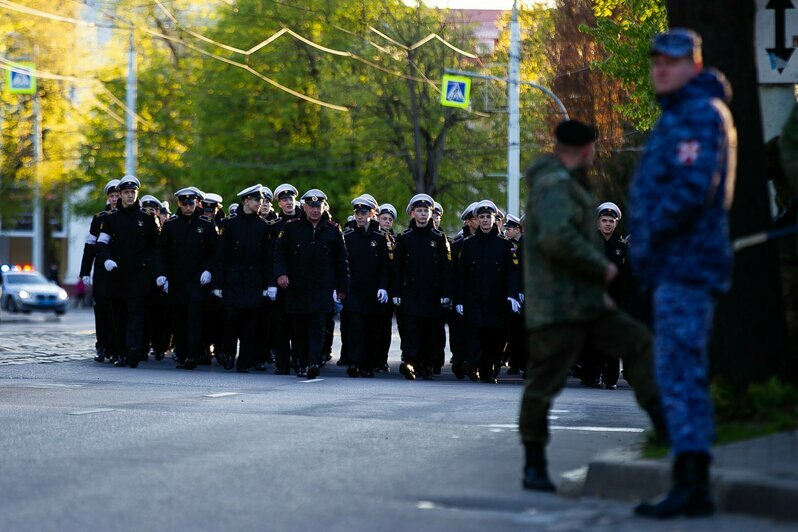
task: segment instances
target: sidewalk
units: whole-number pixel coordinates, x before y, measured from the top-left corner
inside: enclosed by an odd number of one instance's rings
[[[790,521],[798,521],[798,431],[782,433],[716,447],[713,452],[712,478],[715,498],[719,511]],[[645,460],[602,459],[590,463],[582,495],[630,501],[654,498],[666,492],[671,484],[671,459]]]

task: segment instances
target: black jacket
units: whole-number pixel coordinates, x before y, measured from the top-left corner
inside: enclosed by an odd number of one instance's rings
[[[168,296],[171,303],[181,304],[205,300],[210,297],[210,284],[200,285],[200,277],[205,270],[212,272],[212,262],[217,239],[216,227],[212,218],[202,215],[200,210],[195,210],[192,216],[186,216],[179,212],[171,217],[165,222],[156,246],[155,259],[155,277],[162,276],[167,277],[169,284]]]
[[[350,275],[346,249],[340,227],[337,223],[330,220],[327,213],[323,213],[321,219],[315,228],[306,218],[295,218],[286,222],[275,243],[274,252],[274,273],[275,279],[285,274],[289,279],[289,285],[285,292],[285,309],[289,314],[334,313],[333,294],[334,289],[348,296]]]
[[[106,205],[106,210],[100,212],[94,215],[91,222],[88,236],[84,246],[79,276],[82,277],[92,275],[92,294],[98,296],[107,297],[111,295],[111,288],[109,284],[109,275],[101,262],[96,261],[97,249],[97,242],[103,227],[104,223],[111,211],[110,205]]]
[[[464,305],[464,316],[466,323],[473,326],[500,329],[506,326],[507,315],[510,311],[508,297],[518,300],[520,289],[520,271],[517,257],[514,252],[514,243],[499,233],[495,225],[487,234],[478,229],[475,234],[464,239],[458,262],[457,277],[457,295],[455,303]]]
[[[214,255],[212,273],[212,288],[223,290],[222,304],[238,308],[258,308],[264,306],[265,300],[263,293],[270,285],[271,246],[269,242],[270,234],[269,227],[256,213],[245,214],[242,207],[239,212],[225,219],[219,226],[220,233]]]
[[[129,207],[124,207],[118,202],[121,207],[111,212],[105,219],[97,245],[97,261],[103,269],[105,261],[110,259],[117,263],[117,268],[110,272],[108,279],[111,287],[111,296],[120,299],[131,299],[148,296],[149,290],[154,250],[159,230],[154,218],[141,208],[139,200]]]
[[[392,284],[391,297],[401,297],[400,312],[411,315],[436,318],[442,316],[441,298],[452,298],[452,266],[451,253],[448,240],[443,232],[433,228],[431,221],[424,227],[417,227],[412,220],[409,227],[396,237],[391,284]]]
[[[357,228],[347,228],[343,233],[347,251],[350,274],[350,288],[343,303],[343,311],[370,314],[381,311],[383,306],[377,300],[377,291],[381,289],[388,291],[388,271],[389,267],[388,248],[388,235],[377,226],[370,225],[363,229]]]
[[[630,304],[630,300],[632,293],[632,278],[629,263],[629,245],[616,231],[608,239],[604,239],[603,235],[599,234],[604,244],[605,254],[608,260],[609,260],[617,265],[619,272],[618,276],[611,282],[607,289],[610,297],[623,309],[628,309]]]

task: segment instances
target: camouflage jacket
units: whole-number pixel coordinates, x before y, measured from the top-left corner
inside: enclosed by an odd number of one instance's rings
[[[556,323],[585,321],[596,318],[606,309],[604,301],[605,288],[604,279],[609,263],[599,241],[595,238],[596,224],[595,208],[598,203],[588,189],[585,177],[571,174],[553,155],[540,157],[526,172],[529,193],[527,198],[523,245],[524,262],[525,316],[527,328],[537,328]]]

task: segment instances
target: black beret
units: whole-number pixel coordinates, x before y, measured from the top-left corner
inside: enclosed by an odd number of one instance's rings
[[[560,143],[567,146],[580,147],[596,141],[597,136],[595,128],[591,126],[575,120],[568,120],[560,123],[555,130],[556,139]]]

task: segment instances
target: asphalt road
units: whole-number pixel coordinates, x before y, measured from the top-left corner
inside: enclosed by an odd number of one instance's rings
[[[37,316],[10,319],[3,314],[0,330],[0,530],[300,530],[411,530],[764,530],[781,528],[769,522],[734,516],[656,524],[631,517],[632,504],[525,492],[520,489],[521,448],[516,428],[521,379],[507,378],[497,385],[456,381],[448,372],[435,382],[408,382],[395,372],[372,379],[348,379],[341,368],[327,366],[316,381],[256,373],[243,375],[204,365],[193,371],[176,370],[171,360],[143,362],[136,370],[92,362],[92,315],[77,311],[58,321]],[[627,386],[614,391],[588,389],[571,382],[552,407],[551,473],[566,489],[592,457],[605,453],[631,453],[638,446],[647,423]],[[398,350],[391,353],[391,365],[398,367]]]

